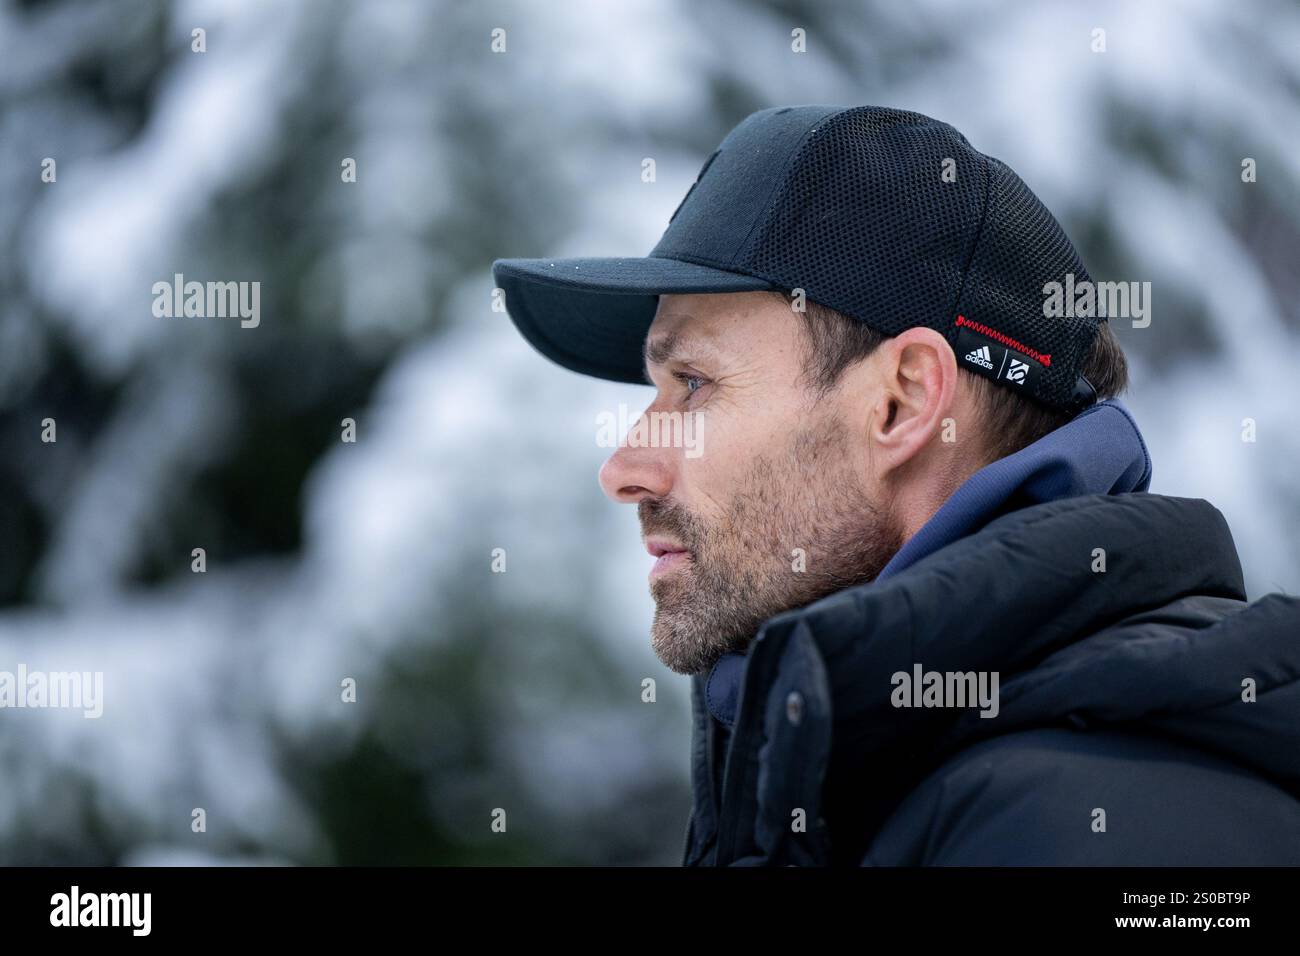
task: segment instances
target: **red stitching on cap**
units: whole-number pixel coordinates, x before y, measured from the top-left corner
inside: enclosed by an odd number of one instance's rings
[[[1046,367],[1051,367],[1051,354],[1042,354],[1007,336],[982,324],[967,319],[959,314],[956,318],[955,325],[968,327],[975,331],[987,336],[1030,357]]]

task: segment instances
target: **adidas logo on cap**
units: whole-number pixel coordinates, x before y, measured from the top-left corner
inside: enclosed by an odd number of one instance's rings
[[[991,358],[990,350],[988,346],[982,346],[971,351],[965,356],[965,360],[990,370],[994,368]]]

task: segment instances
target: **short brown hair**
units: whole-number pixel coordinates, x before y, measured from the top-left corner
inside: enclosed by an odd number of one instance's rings
[[[985,458],[989,463],[1018,451],[1069,421],[1070,416],[1015,393],[967,370],[961,369],[971,382],[975,399],[982,410]],[[863,323],[807,299],[802,314],[809,347],[804,373],[808,386],[824,393],[833,387],[847,368],[874,352],[888,337]],[[1121,348],[1107,322],[1103,321],[1081,369],[1082,373],[1095,388],[1099,399],[1117,397],[1127,386],[1127,363]],[[790,294],[775,289],[772,293],[792,308],[793,299]]]

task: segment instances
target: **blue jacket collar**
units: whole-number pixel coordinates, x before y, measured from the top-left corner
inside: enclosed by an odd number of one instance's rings
[[[1109,400],[1090,406],[1065,425],[1018,452],[983,467],[960,486],[921,529],[891,559],[876,580],[891,577],[947,545],[975,531],[999,515],[1033,504],[1090,494],[1117,494],[1148,490],[1152,469],[1150,456],[1133,417],[1120,402]],[[736,651],[722,656],[710,671],[705,687],[705,701],[711,715],[729,729],[734,726],[746,654]]]

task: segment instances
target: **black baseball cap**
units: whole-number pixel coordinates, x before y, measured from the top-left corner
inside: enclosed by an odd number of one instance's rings
[[[1073,245],[1050,212],[1007,164],[976,150],[950,125],[915,112],[879,107],[796,106],[764,109],[747,116],[706,160],[649,256],[638,258],[497,259],[492,271],[513,322],[536,350],[568,369],[614,381],[645,383],[642,347],[661,294],[803,289],[805,297],[892,336],[919,325],[944,333],[961,366],[1055,409],[1072,413],[1096,400],[1095,390],[1079,372],[1102,318],[1045,316],[1046,284],[1092,281]]]

